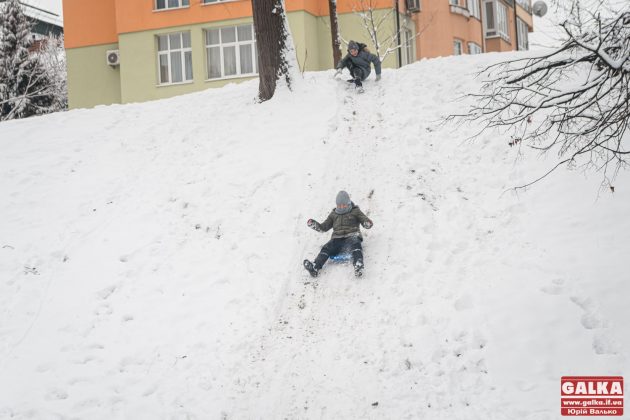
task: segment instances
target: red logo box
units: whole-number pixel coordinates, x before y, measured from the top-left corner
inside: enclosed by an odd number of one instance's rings
[[[604,376],[600,377],[592,376],[585,376],[575,377],[565,376],[561,378],[561,414],[564,416],[623,416],[623,404],[624,388],[623,377],[619,376]]]

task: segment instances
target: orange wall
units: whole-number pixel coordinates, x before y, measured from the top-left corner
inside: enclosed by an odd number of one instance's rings
[[[468,53],[468,42],[474,42],[483,48],[481,22],[477,19],[472,17],[468,18],[462,15],[451,12],[449,2],[445,0],[436,2],[422,1],[422,11],[414,16],[417,31],[423,31],[416,43],[416,58],[432,58],[440,56],[448,56],[453,54],[453,44],[455,37],[463,42],[464,53]]]
[[[96,45],[109,44],[118,42],[115,17],[115,0],[100,0],[96,1],[80,0],[63,0],[64,26],[64,39],[66,48],[73,48],[85,46]]]
[[[154,0],[63,0],[66,48],[75,48],[85,46],[114,43],[118,42],[118,34],[142,31],[177,26],[242,18],[252,15],[251,0],[241,0],[203,5],[201,0],[190,0],[190,6],[185,8],[158,11],[154,11]],[[316,16],[325,16],[329,13],[328,0],[286,0],[288,12],[304,10]],[[351,13],[354,8],[360,8],[361,0],[337,0],[338,13]],[[363,0],[366,4],[371,2],[374,8],[383,8],[392,7],[392,0]]]
[[[190,0],[190,7],[174,10],[154,11],[154,0],[116,0],[118,33],[135,32],[160,28],[226,20],[247,17],[252,15],[251,0],[245,0],[215,3],[206,5],[202,4],[202,0]],[[286,0],[287,12],[304,10],[316,16],[323,16],[329,14],[328,0]],[[342,0],[337,3],[338,13],[349,13],[360,4],[360,0]],[[367,3],[371,1],[373,7],[378,8],[392,7],[392,0],[363,0]]]
[[[190,7],[171,10],[154,11],[154,0],[116,0],[116,14],[118,34],[136,32],[167,27],[178,26],[246,17],[251,15],[251,0],[246,0],[206,5],[201,5],[201,0],[190,0]]]

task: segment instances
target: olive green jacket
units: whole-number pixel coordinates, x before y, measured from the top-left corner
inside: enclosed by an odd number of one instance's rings
[[[349,237],[350,236],[357,235],[361,238],[360,225],[367,229],[371,228],[373,224],[371,220],[362,212],[358,206],[353,205],[352,211],[344,214],[337,214],[334,208],[325,221],[322,224],[316,223],[317,231],[326,232],[332,228],[333,230],[332,239]]]

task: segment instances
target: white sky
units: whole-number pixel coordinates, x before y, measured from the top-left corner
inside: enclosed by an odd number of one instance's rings
[[[556,17],[551,9],[548,14],[541,18],[534,16],[534,32],[529,34],[529,44],[530,50],[534,50],[543,48],[556,46],[560,44],[558,40],[562,38],[563,33],[562,29],[558,26]]]

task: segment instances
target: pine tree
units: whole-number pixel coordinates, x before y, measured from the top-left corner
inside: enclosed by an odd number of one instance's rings
[[[24,12],[18,0],[6,0],[0,15],[0,121],[27,117],[48,112],[53,102],[53,95],[51,95],[51,82],[45,69],[38,59],[37,55],[29,52],[31,41],[30,36],[32,24]]]
[[[68,106],[67,77],[67,69],[63,35],[57,37],[52,35],[41,44],[37,56],[39,60],[44,67],[50,81],[50,94],[54,97],[49,112],[56,112],[66,110]]]

